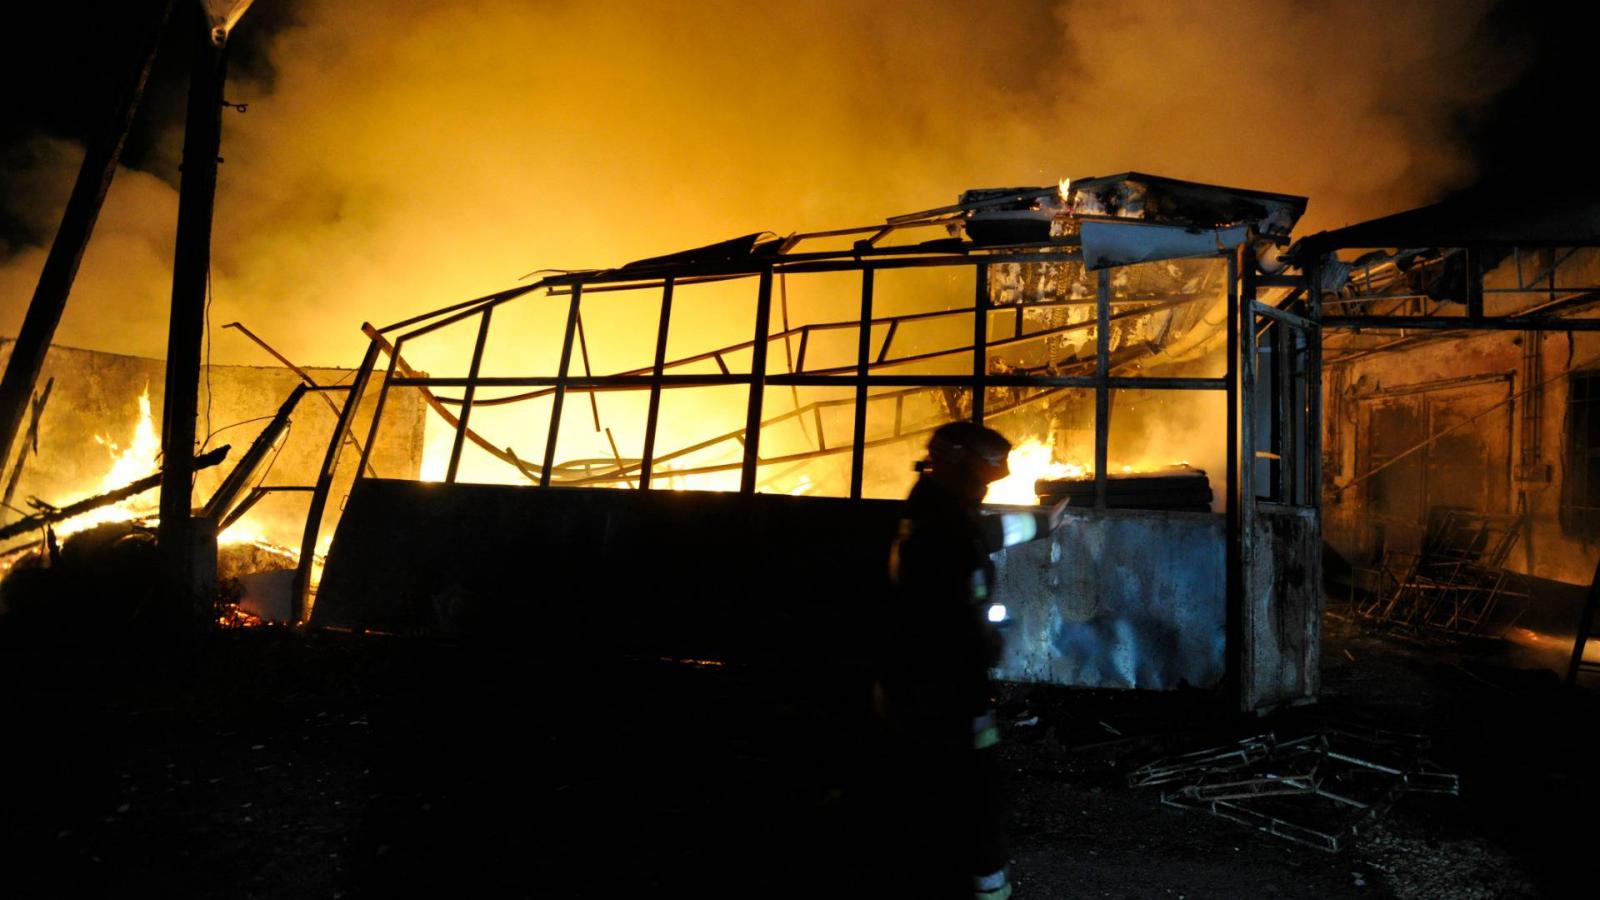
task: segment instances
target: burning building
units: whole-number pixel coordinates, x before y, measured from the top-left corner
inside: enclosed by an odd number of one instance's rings
[[[563,273],[368,332],[372,342],[352,390],[378,394],[366,446],[382,444],[395,400],[431,407],[427,481],[358,476],[335,538],[312,622],[329,626],[411,631],[525,628],[565,646],[590,642],[638,652],[726,659],[861,658],[898,508],[929,432],[954,418],[986,422],[1017,438],[1013,480],[990,499],[1035,504],[1041,496],[1070,495],[1067,521],[1050,540],[1012,551],[1001,563],[1000,593],[1019,623],[1001,673],[1015,679],[1090,686],[1231,688],[1240,706],[1257,710],[1316,694],[1321,541],[1315,510],[1315,360],[1283,369],[1258,367],[1257,330],[1306,348],[1303,317],[1262,301],[1296,287],[1275,260],[1306,200],[1130,173],[1037,188],[967,191],[958,203],[857,228],[782,236],[761,233],[612,269]],[[528,335],[562,334],[559,354],[528,354]],[[1252,464],[1271,434],[1277,468],[1261,478]]]
[[[1506,636],[1559,651],[1574,650],[1569,670],[1575,678],[1584,641],[1577,641],[1583,586],[1592,582],[1600,483],[1593,461],[1597,419],[1591,411],[1600,353],[1593,311],[1600,274],[1594,201],[1583,194],[1549,198],[1481,191],[1451,201],[1309,237],[1300,245],[1303,258],[1323,260],[1315,275],[1325,296],[1324,526],[1329,545],[1346,564],[1356,612],[1373,620],[1448,638],[1466,635]]]
[[[1130,173],[1045,187],[967,191],[952,205],[831,232],[752,235],[609,269],[569,271],[375,329],[360,368],[332,374],[343,399],[315,407],[326,442],[299,452],[300,482],[246,489],[278,435],[216,489],[236,511],[278,492],[294,498],[273,537],[301,549],[286,615],[329,627],[429,633],[516,632],[674,657],[789,661],[866,659],[869,613],[883,586],[883,555],[928,433],[952,419],[982,421],[1013,437],[1012,476],[992,486],[989,504],[1066,503],[1063,524],[1046,540],[1011,548],[998,558],[1000,597],[1017,621],[1000,673],[1009,679],[1095,687],[1225,689],[1246,710],[1296,702],[1316,695],[1324,536],[1363,616],[1448,633],[1497,633],[1545,621],[1530,596],[1585,580],[1579,551],[1592,536],[1585,341],[1594,259],[1583,215],[1545,206],[1518,219],[1441,207],[1313,236],[1284,251],[1306,200]],[[1556,592],[1551,622],[1571,619],[1573,600]],[[312,571],[337,522],[323,585]],[[282,397],[296,376],[269,369],[282,384],[253,395]],[[215,417],[263,421],[264,411],[231,408]]]
[[[229,444],[233,448],[222,464],[198,471],[195,495],[205,501],[223,545],[251,545],[266,552],[275,568],[291,571],[297,567],[311,498],[340,407],[309,396],[308,382],[330,400],[354,373],[349,369],[234,366],[207,366],[202,377],[202,451]],[[162,469],[158,431],[165,363],[161,360],[57,346],[46,357],[25,442],[6,471],[3,524],[15,529],[33,516],[121,488]],[[395,422],[366,460],[372,473],[415,478],[420,472],[423,440],[421,406],[407,410],[403,399],[389,411]],[[59,538],[111,521],[152,527],[159,514],[154,487],[121,501],[51,524],[51,533]],[[289,619],[287,582],[269,578],[274,587],[244,596],[246,610],[263,618]],[[17,533],[3,544],[9,557],[42,543],[43,525]],[[354,456],[335,471],[327,491],[341,499],[354,477]],[[325,539],[312,545],[308,565],[327,549]],[[364,424],[371,416],[370,402],[357,413],[354,421]],[[0,365],[10,354],[13,342],[0,341]],[[325,513],[329,529],[338,515],[337,504]]]

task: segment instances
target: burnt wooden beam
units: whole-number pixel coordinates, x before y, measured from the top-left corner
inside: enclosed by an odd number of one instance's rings
[[[194,59],[191,70],[180,186],[163,404],[162,447],[165,461],[161,487],[159,540],[168,592],[173,601],[188,604],[198,616],[210,602],[206,585],[200,583],[194,561],[192,510],[194,473],[191,462],[195,446],[202,345],[210,271],[210,247],[220,141],[225,54],[213,41],[208,17],[197,7],[192,12],[188,26],[193,32]]]
[[[105,506],[117,503],[152,489],[161,484],[164,474],[164,470],[145,477],[115,490],[79,501],[57,509],[51,509],[15,522],[0,529],[0,542],[33,529],[72,518]],[[224,445],[188,460],[187,470],[198,471],[217,465],[224,460],[231,449],[230,445]]]
[[[16,462],[6,486],[3,498],[0,498],[0,522],[3,522],[11,508],[11,503],[30,452],[36,455],[38,451],[38,429],[43,412],[53,389],[54,378],[50,378],[42,392],[32,398],[32,412],[26,440],[23,447],[17,456]]]

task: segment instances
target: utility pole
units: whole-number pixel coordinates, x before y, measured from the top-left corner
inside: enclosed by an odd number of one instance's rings
[[[225,69],[225,32],[214,32],[212,20],[198,2],[188,14],[185,26],[194,33],[194,46],[183,151],[166,368],[162,439],[164,469],[161,484],[158,541],[169,600],[186,606],[174,614],[199,614],[210,600],[210,589],[215,579],[215,534],[204,535],[191,514],[200,367],[210,269],[210,247],[219,150]]]
[[[132,67],[113,100],[111,113],[100,133],[89,143],[79,173],[48,254],[15,345],[0,382],[0,468],[9,457],[48,350],[70,294],[83,255],[119,163],[124,145],[175,0],[158,0],[150,5],[149,17],[137,41]]]

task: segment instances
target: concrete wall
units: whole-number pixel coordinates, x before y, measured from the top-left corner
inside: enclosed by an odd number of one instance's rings
[[[30,452],[12,505],[23,506],[22,500],[33,495],[57,506],[99,493],[112,464],[111,450],[94,440],[96,434],[123,446],[131,442],[138,415],[138,397],[149,390],[154,428],[160,436],[165,361],[65,347],[50,348],[37,387],[54,377],[54,385],[40,424],[37,456]],[[233,445],[228,461],[197,476],[196,505],[203,504],[299,382],[297,375],[281,367],[215,366],[202,375],[198,433],[215,432],[208,446]],[[336,417],[323,401],[308,395],[300,404],[288,436],[264,484],[310,484],[315,481]],[[385,410],[385,427],[372,461],[380,474],[394,477],[417,477],[421,467],[424,407],[414,392],[397,392]],[[274,542],[297,547],[309,499],[303,494],[282,494],[262,500],[241,525],[254,525]],[[344,453],[323,530],[330,535],[355,471],[355,453]],[[381,373],[375,377],[357,416],[357,436],[364,442]],[[318,368],[308,370],[320,384],[348,382],[354,373],[346,369]],[[14,342],[0,338],[0,366],[9,359]],[[138,499],[154,508],[158,492],[153,490]],[[21,437],[4,474],[8,479],[21,445]],[[343,393],[326,395],[342,404]]]
[[[1382,523],[1372,518],[1373,478],[1357,481],[1372,466],[1373,406],[1401,402],[1394,395],[1417,397],[1424,393],[1474,414],[1495,405],[1485,416],[1460,430],[1468,450],[1507,460],[1504,472],[1489,485],[1490,499],[1513,513],[1523,503],[1531,516],[1508,564],[1514,572],[1571,584],[1586,584],[1593,577],[1597,548],[1564,530],[1559,517],[1568,441],[1565,432],[1569,370],[1600,370],[1600,333],[1482,333],[1431,341],[1326,367],[1325,377],[1325,457],[1324,528],[1328,544],[1349,560],[1370,560],[1379,552]],[[1562,265],[1557,277],[1559,285],[1600,286],[1600,253],[1585,250]],[[1508,314],[1528,305],[1534,296],[1487,294],[1486,313]],[[1486,289],[1514,285],[1515,265],[1509,260],[1485,278]],[[1463,442],[1441,439],[1429,466],[1446,465]],[[1536,378],[1524,361],[1529,342],[1536,344],[1540,375]],[[1496,391],[1501,401],[1521,394],[1538,381],[1547,381],[1539,392],[1496,404],[1486,399]],[[1483,375],[1477,388],[1451,387],[1457,379]],[[1499,388],[1494,387],[1494,376],[1510,376]],[[1431,476],[1448,477],[1449,473],[1430,470]]]

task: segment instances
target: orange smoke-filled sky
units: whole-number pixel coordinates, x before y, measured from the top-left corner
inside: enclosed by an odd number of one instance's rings
[[[531,269],[606,266],[759,230],[790,231],[867,224],[897,213],[945,204],[967,187],[1026,184],[1137,169],[1181,178],[1311,196],[1306,227],[1324,228],[1426,202],[1473,179],[1476,169],[1456,124],[1498,96],[1526,64],[1525,51],[1488,29],[1489,2],[1186,3],[1116,0],[1005,3],[576,3],[260,0],[235,32],[239,55],[227,98],[250,104],[247,114],[226,113],[213,256],[212,351],[217,362],[266,362],[253,346],[217,325],[239,319],[305,364],[353,364],[364,345],[360,322],[384,322],[510,285]],[[164,353],[181,108],[152,85],[147,145],[117,176],[56,342],[159,357]],[[0,334],[15,334],[83,149],[69,137],[11,122],[4,198],[10,238],[0,249]],[[71,59],[36,61],[41,85]]]

